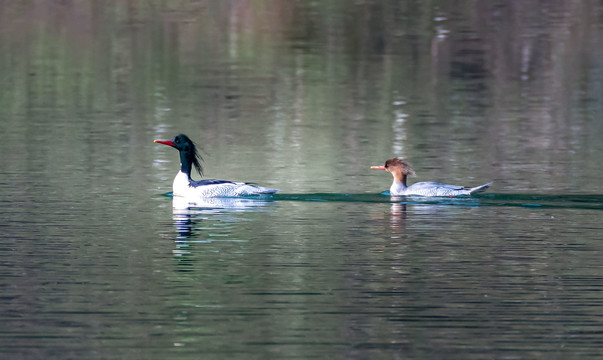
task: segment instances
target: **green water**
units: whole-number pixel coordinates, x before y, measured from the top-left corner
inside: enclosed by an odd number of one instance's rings
[[[272,196],[273,200],[290,201],[320,201],[353,202],[386,203],[410,205],[431,205],[474,206],[533,207],[578,209],[603,210],[603,195],[541,195],[519,194],[495,194],[449,197],[393,196],[389,196],[386,191],[385,194],[330,194],[326,193],[308,194],[280,194]]]
[[[602,8],[594,2],[396,1],[184,1],[172,2],[41,1],[0,3],[0,299],[0,359],[261,359],[278,358],[371,359],[600,358],[603,320],[602,215],[603,201],[602,50]],[[249,182],[281,190],[269,198],[211,199],[191,208],[168,195],[179,166],[176,150],[152,143],[154,139],[167,139],[184,132],[200,145],[206,177]],[[392,181],[389,173],[369,170],[395,155],[410,160],[418,176],[408,181],[433,181],[470,186],[494,181],[487,193],[455,198],[391,197],[385,193]]]

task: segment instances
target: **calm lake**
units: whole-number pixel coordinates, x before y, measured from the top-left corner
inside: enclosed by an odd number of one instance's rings
[[[0,351],[1,359],[600,359],[603,342],[603,5],[594,1],[441,1],[346,0],[312,1],[267,0],[95,1],[0,1]],[[210,200],[194,208],[171,196],[173,179],[180,167],[176,150],[153,143],[154,139],[168,140],[182,132],[201,147],[205,177],[250,182],[281,190],[272,197]],[[487,193],[459,198],[391,197],[384,193],[393,181],[388,172],[369,170],[395,155],[410,160],[418,176],[408,181],[433,181],[472,186],[494,181]]]

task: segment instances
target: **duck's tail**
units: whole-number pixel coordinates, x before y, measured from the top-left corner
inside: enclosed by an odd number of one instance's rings
[[[469,194],[479,193],[484,191],[489,188],[489,186],[493,183],[491,182],[469,189]]]

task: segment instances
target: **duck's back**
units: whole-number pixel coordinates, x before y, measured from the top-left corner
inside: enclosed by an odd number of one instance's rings
[[[406,188],[404,195],[438,196],[448,196],[469,195],[484,191],[492,184],[490,183],[471,188],[462,186],[446,184],[435,182],[418,182]]]
[[[405,195],[437,196],[454,196],[458,195],[469,194],[468,189],[462,186],[446,184],[435,182],[426,181],[428,182],[419,182],[411,185],[405,190]]]

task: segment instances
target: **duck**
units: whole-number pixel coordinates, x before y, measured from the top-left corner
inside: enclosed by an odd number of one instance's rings
[[[452,185],[429,181],[415,183],[409,186],[407,184],[407,177],[417,176],[415,172],[406,160],[395,157],[387,160],[384,165],[378,166],[371,166],[370,169],[389,171],[393,177],[393,182],[390,188],[390,195],[396,196],[403,195],[411,195],[437,197],[451,197],[465,195],[470,195],[484,191],[493,183],[491,182],[475,187],[468,187],[456,185]]]
[[[200,162],[201,158],[198,153],[196,144],[185,134],[178,134],[171,140],[153,140],[157,143],[170,146],[179,151],[180,161],[180,169],[173,181],[172,187],[174,196],[181,197],[194,201],[205,198],[228,197],[236,197],[254,195],[274,194],[279,190],[248,183],[213,179],[193,180],[191,176],[193,168],[198,172],[200,176],[203,176],[203,169]]]

